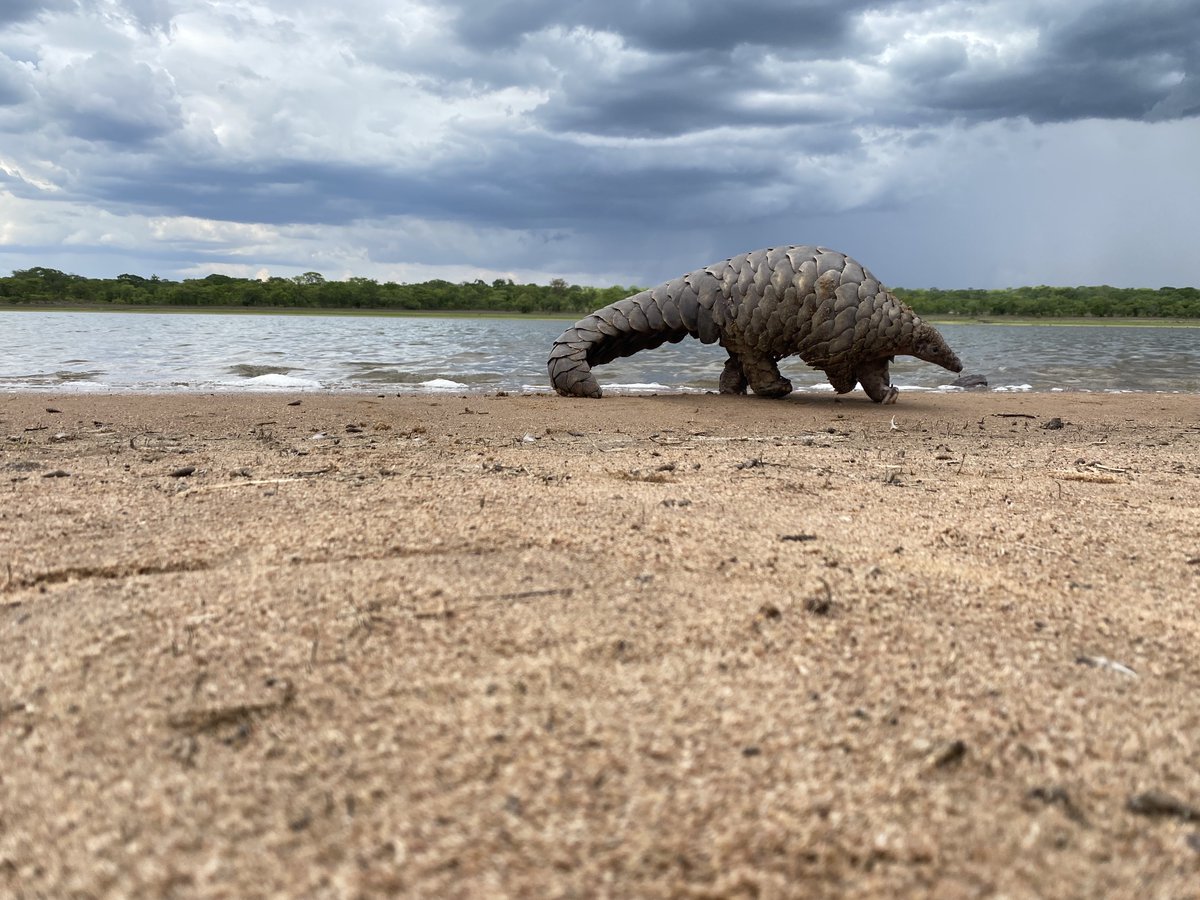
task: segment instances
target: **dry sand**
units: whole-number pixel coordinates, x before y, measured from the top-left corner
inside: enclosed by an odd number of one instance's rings
[[[1200,897],[1200,399],[1193,396],[905,394],[894,407],[823,396],[774,401],[701,395],[647,398],[283,396],[0,396],[0,896],[673,896]]]

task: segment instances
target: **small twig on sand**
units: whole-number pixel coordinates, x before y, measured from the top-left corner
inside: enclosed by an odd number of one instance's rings
[[[1050,472],[1050,477],[1060,480],[1085,482],[1101,484],[1117,484],[1128,483],[1125,479],[1121,479],[1110,475],[1106,475],[1084,472]]]
[[[322,469],[295,473],[281,478],[241,480],[201,486],[183,491],[181,496],[186,496],[192,494],[218,490],[251,486],[258,486],[287,483],[303,480],[332,472],[334,467],[327,467]]]
[[[1200,822],[1200,810],[1160,791],[1150,791],[1130,796],[1125,807],[1131,812],[1140,815],[1155,817],[1171,817],[1190,822]]]
[[[190,734],[195,735],[227,725],[243,723],[256,715],[275,711],[288,707],[296,697],[295,686],[289,681],[284,681],[282,694],[278,700],[258,703],[241,703],[185,710],[168,716],[167,723],[170,727]]]
[[[412,615],[418,619],[453,619],[460,610],[474,609],[488,602],[499,602],[510,601],[517,602],[554,596],[570,597],[574,591],[574,587],[560,587],[494,594],[487,594],[464,598],[463,606],[455,608],[443,603],[437,607],[415,610]]]
[[[1017,545],[1025,549],[1039,552],[1050,553],[1062,555],[1066,552],[1064,551],[1053,548],[1040,546],[1023,542],[1017,542]]]
[[[490,600],[503,601],[524,600],[558,595],[570,596],[574,589],[570,587],[538,589],[490,595],[482,595],[473,599],[480,601]]]
[[[1101,656],[1095,656],[1079,655],[1076,659],[1076,663],[1085,665],[1096,668],[1102,668],[1110,670],[1129,677],[1137,677],[1136,671],[1131,668],[1120,663]]]
[[[182,495],[186,495],[233,488],[287,483],[303,480],[303,477],[286,477],[284,478],[245,480],[234,482],[227,482],[211,485],[202,486],[185,491]]]

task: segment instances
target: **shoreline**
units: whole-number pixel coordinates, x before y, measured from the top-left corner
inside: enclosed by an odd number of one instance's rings
[[[0,893],[226,896],[242,894],[643,895],[1014,896],[1189,895],[1200,867],[1200,780],[1192,738],[1199,726],[1200,426],[1194,395],[905,392],[893,407],[817,392],[776,400],[687,394],[574,400],[549,395],[380,397],[369,393],[84,394],[0,392],[0,551],[0,756]]]

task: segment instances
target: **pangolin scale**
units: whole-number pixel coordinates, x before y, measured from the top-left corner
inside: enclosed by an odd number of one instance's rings
[[[910,355],[959,373],[963,365],[938,332],[880,284],[868,270],[848,255],[818,246],[798,245],[752,251],[695,271],[602,308],[577,321],[554,341],[548,362],[550,380],[559,395],[600,398],[602,391],[590,369],[621,357],[691,336],[705,343],[719,342],[730,354],[720,378],[721,393],[745,393],[747,387],[764,397],[784,397],[793,387],[779,372],[778,361],[793,354],[824,373],[838,394],[849,392],[859,383],[874,402],[894,402],[899,391],[890,383],[889,364],[896,355]]]

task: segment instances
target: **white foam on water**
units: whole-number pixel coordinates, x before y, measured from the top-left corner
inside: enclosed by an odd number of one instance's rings
[[[626,383],[606,384],[601,388],[605,393],[622,394],[655,393],[693,393],[697,389],[690,389],[651,382],[652,383]]]
[[[38,385],[37,389],[51,388],[54,392],[73,393],[89,393],[110,392],[116,390],[114,386],[108,383],[92,381],[67,381],[56,384],[48,385]]]
[[[318,381],[282,374],[266,374],[234,382],[224,382],[228,385],[235,385],[239,388],[259,389],[288,390],[308,390],[321,389],[322,385]]]
[[[428,390],[439,390],[443,391],[452,390],[462,390],[467,388],[468,386],[462,383],[440,378],[436,378],[427,381],[418,383],[416,387],[424,388]]]
[[[1032,392],[1033,389],[1031,385],[1027,384],[1021,384],[1017,385],[1008,385],[998,386],[992,389],[993,392],[1004,393]]]

